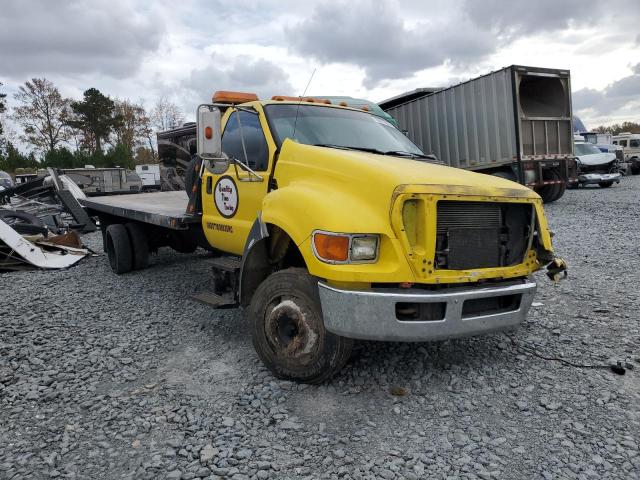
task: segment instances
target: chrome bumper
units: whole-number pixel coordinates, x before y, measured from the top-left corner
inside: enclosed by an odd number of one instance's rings
[[[532,279],[498,286],[486,287],[464,287],[435,292],[416,289],[374,289],[366,291],[356,291],[337,289],[319,281],[319,290],[324,319],[325,328],[329,331],[344,337],[369,340],[398,341],[426,341],[477,335],[509,329],[517,326],[525,319],[534,297],[536,286]],[[438,320],[397,320],[396,306],[398,302],[407,303],[446,303],[443,318]],[[463,315],[464,301],[520,294],[520,302],[514,309],[507,311],[503,310],[487,311],[477,315]]]
[[[619,183],[622,175],[619,173],[606,174],[594,173],[588,174],[581,174],[577,177],[580,184],[597,184],[603,182],[614,182]]]

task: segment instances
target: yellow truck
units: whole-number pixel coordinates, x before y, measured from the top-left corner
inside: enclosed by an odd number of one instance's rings
[[[561,275],[566,265],[554,256],[551,238],[540,197],[530,189],[505,179],[439,165],[384,119],[364,111],[307,98],[276,97],[264,102],[251,93],[216,92],[212,103],[199,106],[197,116],[197,153],[187,176],[187,192],[168,192],[89,198],[82,202],[91,214],[99,218],[105,248],[113,271],[120,274],[148,266],[149,253],[168,245],[181,252],[194,251],[199,245],[214,252],[211,292],[193,296],[197,300],[219,308],[245,307],[256,352],[276,377],[317,384],[331,377],[347,363],[354,340],[428,341],[488,333],[517,327],[526,317],[537,287],[530,274],[547,266],[551,277]]]

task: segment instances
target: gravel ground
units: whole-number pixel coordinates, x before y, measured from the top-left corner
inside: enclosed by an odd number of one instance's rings
[[[179,255],[167,250],[154,257],[149,270],[122,276],[112,275],[103,256],[87,259],[67,271],[0,274],[3,310],[0,326],[0,478],[221,478],[484,478],[640,478],[640,343],[638,278],[640,233],[640,175],[609,189],[590,188],[571,191],[547,209],[558,253],[570,262],[570,277],[556,288],[539,273],[540,289],[528,321],[514,335],[516,342],[534,347],[539,353],[594,364],[626,359],[637,367],[621,377],[609,371],[572,368],[520,352],[502,334],[429,344],[359,343],[347,368],[328,384],[314,387],[275,380],[259,362],[248,337],[248,328],[239,310],[215,311],[186,300],[189,294],[207,289],[208,254]],[[86,242],[99,249],[99,235],[86,236]]]

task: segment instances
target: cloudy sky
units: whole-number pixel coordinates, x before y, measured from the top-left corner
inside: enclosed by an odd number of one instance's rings
[[[381,0],[377,1],[357,0],[273,0],[170,0],[5,0],[0,8],[0,83],[10,96],[28,78],[45,76],[59,86],[64,95],[78,99],[88,87],[96,87],[108,95],[151,104],[163,94],[182,106],[190,118],[197,104],[207,101],[215,89],[254,91],[263,97],[278,94],[301,95],[313,71],[317,70],[306,94],[351,95],[377,101],[420,87],[449,85],[514,63],[571,70],[575,111],[589,127],[627,120],[640,121],[640,0]]]

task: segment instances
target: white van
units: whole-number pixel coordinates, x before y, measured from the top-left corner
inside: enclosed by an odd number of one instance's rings
[[[631,173],[635,175],[640,174],[640,134],[630,133],[626,132],[613,136],[613,145],[619,145],[623,148],[625,159],[630,165]]]

